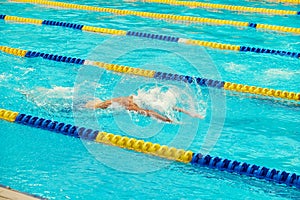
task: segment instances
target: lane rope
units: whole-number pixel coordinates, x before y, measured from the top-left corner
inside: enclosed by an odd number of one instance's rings
[[[238,161],[235,160],[223,159],[219,157],[213,157],[209,155],[201,155],[203,154],[167,146],[155,143],[147,142],[146,141],[110,133],[102,132],[88,128],[75,126],[73,125],[45,119],[4,109],[0,109],[0,119],[35,128],[38,128],[85,140],[95,141],[94,142],[117,147],[154,156],[187,164],[191,164],[196,167],[205,167],[222,171],[226,171],[230,173],[234,173],[260,179],[264,179],[268,181],[293,187],[300,188],[300,176],[294,173],[289,173],[285,171],[265,167]]]
[[[90,65],[102,68],[109,71],[137,76],[141,76],[149,78],[154,78],[159,80],[174,81],[180,81],[191,84],[195,84],[199,85],[203,87],[210,87],[227,90],[240,93],[245,93],[275,98],[296,101],[300,101],[300,93],[291,92],[253,86],[222,81],[190,76],[155,71],[153,70],[148,70],[126,66],[115,64],[101,62],[95,61],[91,61],[83,59],[64,56],[46,53],[25,50],[3,46],[0,46],[0,51],[13,55],[21,57],[34,58],[40,57],[44,59],[60,62],[71,63],[81,65]]]
[[[189,1],[166,0],[140,0],[140,1],[148,3],[158,3],[162,4],[175,5],[193,7],[197,7],[213,9],[217,9],[233,11],[245,12],[254,13],[266,14],[279,15],[300,15],[300,11],[286,10],[270,9],[266,8],[248,7],[244,6],[240,6],[224,4],[218,4],[201,2]]]
[[[300,4],[300,0],[267,0],[272,2],[283,3],[296,4]]]
[[[82,25],[73,23],[61,22],[48,20],[44,20],[29,18],[5,15],[0,15],[0,19],[7,21],[19,22],[23,24],[31,24],[42,25],[57,26],[79,30],[87,32],[92,32],[105,34],[109,34],[123,36],[128,36],[144,38],[148,39],[161,40],[168,42],[173,42],[182,43],[187,45],[200,46],[221,50],[238,51],[243,52],[247,52],[267,54],[273,55],[284,56],[294,58],[300,58],[300,53],[281,50],[277,50],[264,48],[253,47],[238,45],[227,44],[207,41],[190,39],[188,38],[181,38],[172,36],[155,34],[150,33],[146,33],[134,31],[128,31],[113,29],[103,28],[91,26]]]
[[[34,4],[47,5],[56,7],[60,7],[79,10],[86,10],[96,12],[103,12],[116,14],[121,15],[130,15],[142,17],[147,18],[170,20],[179,21],[184,21],[201,23],[205,24],[222,25],[226,25],[240,27],[249,27],[257,29],[262,29],[274,31],[285,32],[289,33],[300,34],[300,28],[281,26],[265,24],[261,24],[252,22],[247,22],[228,20],[209,18],[205,18],[189,16],[184,16],[168,14],[157,13],[149,12],[145,12],[129,10],[124,10],[108,8],[90,6],[75,4],[59,2],[48,1],[42,0],[12,0],[13,2],[30,3]]]

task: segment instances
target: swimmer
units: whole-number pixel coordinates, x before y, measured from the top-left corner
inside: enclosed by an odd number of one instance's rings
[[[98,99],[91,101],[87,102],[85,106],[86,108],[97,109],[106,109],[114,103],[117,103],[122,106],[127,110],[136,112],[143,115],[156,118],[165,122],[172,122],[172,120],[167,117],[163,116],[160,114],[152,110],[144,109],[140,107],[134,102],[133,97],[134,96],[129,96],[125,97],[122,97],[114,98],[107,100],[103,102],[102,101]],[[173,110],[184,113],[191,116],[192,117],[203,119],[204,117],[198,114],[189,112],[181,108],[175,107],[173,107]]]

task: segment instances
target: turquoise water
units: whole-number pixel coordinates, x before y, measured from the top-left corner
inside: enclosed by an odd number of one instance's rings
[[[296,173],[300,173],[298,153],[300,149],[299,132],[299,104],[257,98],[231,93],[142,78],[121,76],[89,66],[78,66],[70,64],[58,63],[38,58],[33,59],[21,58],[1,53],[0,82],[1,88],[0,103],[3,108],[114,133],[143,139],[149,141],[205,153]],[[299,199],[300,193],[297,189],[271,183],[261,180],[173,162],[80,140],[49,132],[0,121],[1,132],[0,183],[22,191],[35,194],[52,199],[148,198],[249,199]],[[89,33],[58,27],[23,25],[0,21],[1,44],[13,47],[114,63],[149,69],[192,75],[251,85],[298,92],[300,81],[299,60],[276,56],[221,51],[202,48],[129,37],[120,37]],[[73,10],[48,8],[43,6],[0,1],[1,14],[71,22],[81,24],[128,30],[165,34],[188,38],[216,41],[224,43],[300,52],[299,36],[296,35],[223,26],[176,23],[130,16],[116,16],[109,14]],[[69,1],[73,3],[185,15],[191,15],[299,27],[298,16],[285,17],[248,14],[238,14],[227,11],[210,12],[205,10],[137,2]],[[141,93],[147,96],[153,102],[161,97],[170,101],[157,102],[160,107],[166,109],[164,114],[169,115],[179,122],[175,124],[167,124],[119,109],[93,112],[80,106],[94,96],[103,99]],[[187,109],[191,109],[205,116],[205,120],[199,120],[167,110],[175,98],[177,104]],[[265,2],[245,2],[231,1],[226,3],[249,5],[281,9],[300,10],[300,6],[283,6],[278,4]],[[143,90],[159,92],[149,95]]]

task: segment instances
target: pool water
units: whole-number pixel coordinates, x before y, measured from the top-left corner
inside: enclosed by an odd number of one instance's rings
[[[231,93],[216,89],[201,88],[184,84],[116,74],[91,66],[81,66],[44,60],[40,58],[22,58],[0,53],[1,64],[0,71],[0,103],[2,108],[113,133],[203,153],[300,174],[299,157],[300,145],[299,136],[300,110],[299,103],[282,101]],[[112,147],[85,141],[33,128],[0,121],[1,138],[0,143],[0,183],[21,191],[27,192],[51,199],[95,199],[106,198],[113,199],[128,198],[135,199],[148,198],[177,199],[181,198],[214,199],[300,199],[300,193],[298,189],[243,176],[164,160]],[[230,52],[153,40],[97,34],[59,27],[29,25],[0,21],[0,45],[12,47],[113,63],[146,69],[189,75],[296,92],[300,92],[300,80],[299,59],[251,53]],[[299,36],[285,33],[262,31],[248,28],[182,23],[129,16],[118,16],[110,14],[75,10],[51,8],[39,5],[14,3],[2,0],[0,4],[1,14],[52,20],[95,26],[152,33],[241,45],[300,52]],[[188,15],[299,27],[298,16],[277,16],[198,9],[185,7],[116,0],[112,1],[77,0],[68,2],[81,4],[123,9]],[[86,102],[96,97],[102,100],[131,94],[138,95],[145,103],[173,119],[176,123],[168,124],[127,111],[119,107],[94,112],[83,107]],[[215,1],[221,3],[280,9],[300,10],[300,6],[286,6],[265,1]],[[170,109],[174,104],[205,116],[204,120],[193,118]]]

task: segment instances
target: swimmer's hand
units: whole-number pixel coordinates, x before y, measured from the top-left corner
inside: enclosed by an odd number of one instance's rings
[[[174,107],[173,110],[184,113],[191,116],[192,117],[202,119],[204,119],[204,116],[198,115],[200,114],[190,112],[178,107]]]
[[[196,113],[190,113],[189,115],[192,117],[202,119],[204,119],[204,116],[200,115]]]

